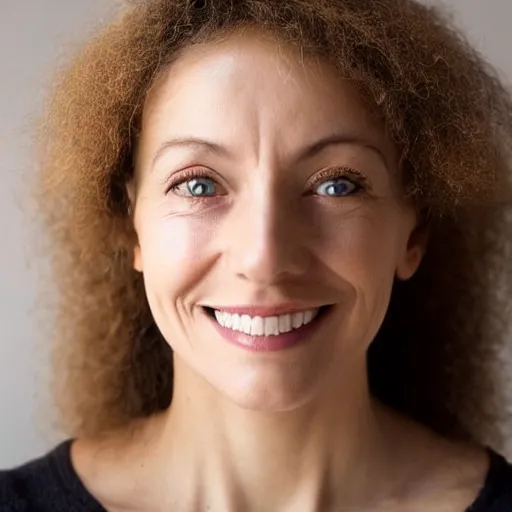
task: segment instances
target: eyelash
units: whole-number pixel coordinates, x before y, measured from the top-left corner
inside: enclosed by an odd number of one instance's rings
[[[327,181],[343,178],[349,179],[357,187],[349,196],[359,195],[365,192],[368,187],[367,179],[365,175],[359,171],[349,167],[345,166],[327,169],[316,174],[312,180],[308,181],[307,188],[310,189]],[[197,167],[183,170],[170,180],[165,180],[167,183],[166,194],[170,192],[187,181],[194,179],[207,178],[216,182],[214,173],[202,167]],[[196,197],[190,199],[198,200],[211,198],[211,196],[206,198]],[[311,190],[307,195],[314,195]]]
[[[169,180],[164,180],[167,184],[166,194],[175,189],[180,185],[187,181],[194,179],[207,178],[216,181],[213,173],[204,168],[198,167],[187,169],[179,173],[174,177]],[[196,199],[201,199],[199,198],[193,198]]]
[[[328,181],[343,178],[347,179],[356,186],[355,190],[348,196],[360,195],[369,189],[369,187],[366,176],[361,172],[348,166],[342,166],[340,167],[330,168],[319,172],[307,183],[308,195],[313,195],[312,188]]]

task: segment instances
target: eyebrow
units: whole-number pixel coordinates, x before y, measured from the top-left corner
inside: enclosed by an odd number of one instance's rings
[[[161,145],[153,157],[152,164],[152,169],[162,155],[167,152],[168,149],[184,147],[194,148],[195,147],[199,147],[212,153],[218,154],[220,156],[231,156],[231,152],[224,146],[204,139],[198,138],[189,137],[185,138],[176,138],[168,140]]]
[[[297,161],[301,161],[310,159],[320,153],[327,148],[331,146],[350,144],[358,145],[372,150],[377,153],[387,167],[387,162],[384,153],[375,145],[365,138],[352,134],[331,134],[316,141],[308,145],[298,153]],[[171,139],[163,143],[156,152],[153,158],[152,165],[152,169],[161,156],[170,149],[183,147],[187,148],[199,148],[223,157],[229,157],[233,156],[231,151],[226,147],[220,144],[205,139],[192,137],[178,138]]]

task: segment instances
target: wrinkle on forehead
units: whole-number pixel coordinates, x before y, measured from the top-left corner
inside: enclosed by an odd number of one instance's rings
[[[208,104],[207,116],[225,116],[227,123],[250,123],[255,133],[262,129],[260,125],[264,118],[266,123],[282,124],[278,129],[287,129],[286,123],[301,136],[311,139],[326,134],[317,132],[336,131],[336,126],[359,130],[370,136],[385,149],[391,167],[395,167],[397,160],[397,149],[392,142],[385,125],[366,105],[355,83],[344,79],[332,64],[316,56],[304,55],[300,49],[263,33],[247,30],[220,41],[195,45],[185,49],[177,59],[173,61],[148,94],[143,117],[143,130],[161,116],[169,114],[170,110],[165,102],[173,103],[173,96],[186,94],[189,80],[191,94],[196,94],[198,109],[209,91],[198,86],[216,80],[212,92],[212,102],[218,101],[219,107],[216,111]],[[229,90],[229,102],[220,94]],[[235,111],[229,107],[237,102],[241,102]]]

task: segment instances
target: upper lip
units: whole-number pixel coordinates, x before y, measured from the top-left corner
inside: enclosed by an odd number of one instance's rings
[[[206,306],[213,309],[231,314],[248,315],[252,317],[257,316],[267,317],[270,316],[276,316],[284,314],[291,314],[319,308],[323,306],[302,306],[290,304],[283,304],[279,305],[260,305],[262,306],[255,305],[233,306]]]

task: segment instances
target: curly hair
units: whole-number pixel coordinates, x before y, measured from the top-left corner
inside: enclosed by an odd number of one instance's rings
[[[117,19],[96,35],[58,73],[39,130],[39,164],[34,187],[45,252],[51,259],[51,274],[43,277],[42,294],[55,285],[57,301],[40,300],[44,314],[52,307],[54,355],[55,398],[64,432],[72,436],[93,436],[123,428],[169,407],[172,399],[172,352],[154,322],[146,298],[141,275],[133,269],[134,230],[126,187],[133,175],[133,163],[146,95],[159,76],[187,47],[217,40],[248,26],[274,33],[276,40],[333,63],[342,75],[356,83],[364,101],[384,119],[400,152],[399,167],[406,191],[428,223],[431,236],[427,253],[417,274],[408,282],[396,282],[387,315],[367,357],[372,392],[382,401],[443,433],[500,443],[499,420],[505,418],[504,393],[495,380],[506,339],[512,286],[509,208],[512,196],[512,97],[494,69],[467,41],[444,11],[408,0],[146,0],[126,4]]]

